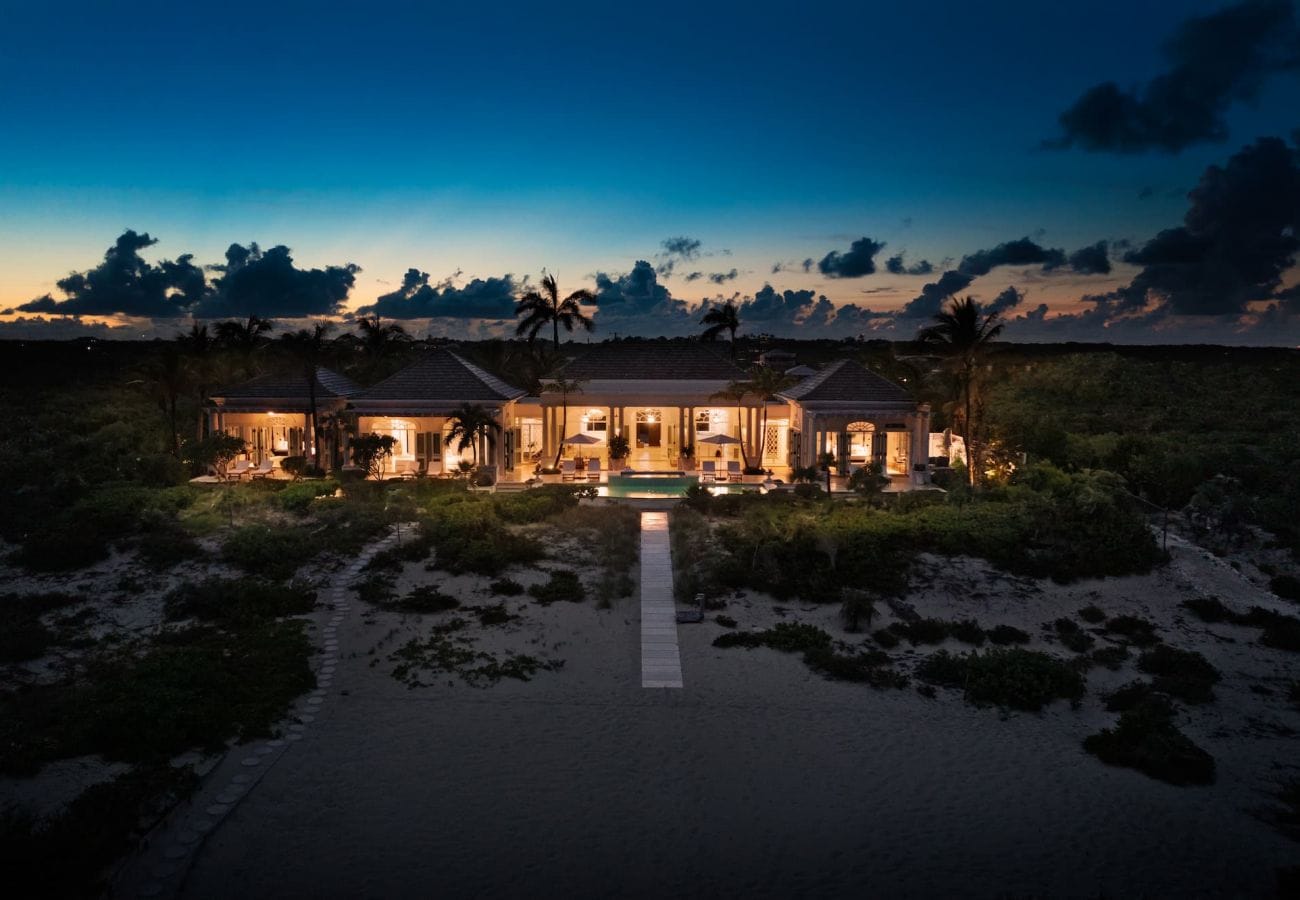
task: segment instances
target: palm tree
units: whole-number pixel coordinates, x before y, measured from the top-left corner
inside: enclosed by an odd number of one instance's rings
[[[236,320],[223,321],[215,324],[216,339],[222,347],[235,353],[241,360],[246,378],[253,378],[256,374],[254,363],[254,353],[269,342],[268,334],[274,329],[276,323],[272,320],[250,315],[246,321]]]
[[[725,388],[711,395],[710,399],[726,399],[735,403],[739,422],[743,400],[755,392],[748,381],[731,381]],[[743,466],[746,471],[750,468],[744,440],[742,438],[740,445]]]
[[[730,350],[732,359],[735,360],[735,334],[740,325],[737,306],[729,299],[721,306],[714,306],[701,319],[700,324],[708,326],[702,334],[702,339],[706,341],[715,341],[723,331],[728,331],[730,335]]]
[[[312,468],[319,468],[319,452],[321,437],[317,413],[317,397],[318,369],[327,354],[330,344],[326,337],[333,327],[332,323],[316,323],[312,329],[302,329],[284,334],[280,339],[281,343],[298,362],[307,387],[308,399],[308,429],[312,438],[310,459]]]
[[[567,398],[570,393],[581,393],[582,380],[575,379],[565,379],[562,374],[557,374],[542,383],[542,392],[551,393],[559,392],[562,396],[562,412],[560,420],[562,430],[567,426]],[[562,433],[557,443],[556,455],[551,468],[556,470],[559,466],[564,446],[563,440],[565,436]]]
[[[762,403],[761,416],[761,429],[759,435],[759,464],[761,467],[765,448],[768,420],[767,402],[775,398],[777,393],[798,383],[799,379],[776,369],[763,366],[758,366],[751,369],[748,384],[752,392],[757,395]]]
[[[953,299],[948,310],[937,313],[932,324],[921,329],[916,337],[919,344],[931,347],[947,358],[948,366],[956,381],[957,400],[963,413],[962,424],[968,452],[968,479],[972,485],[978,482],[981,456],[977,373],[992,344],[1004,329],[999,310],[984,314],[982,307],[972,296],[961,299]]]
[[[559,351],[559,329],[561,325],[570,333],[576,325],[581,325],[589,332],[594,329],[594,320],[582,312],[581,305],[594,305],[596,301],[595,293],[587,289],[579,289],[560,301],[558,285],[555,276],[544,272],[539,289],[527,291],[518,299],[514,315],[518,318],[523,316],[516,329],[517,336],[526,333],[531,344],[539,331],[547,324],[552,326],[554,350]]]
[[[205,435],[207,417],[205,407],[214,367],[214,356],[218,346],[217,339],[210,333],[206,324],[192,322],[190,330],[177,335],[175,340],[186,358],[191,372],[198,397],[198,406],[195,439],[202,440]]]
[[[144,379],[167,423],[169,434],[169,452],[176,457],[181,457],[178,407],[179,399],[191,386],[190,377],[181,355],[174,345],[166,345],[160,356],[150,361],[145,368]]]
[[[394,322],[385,324],[377,314],[371,317],[361,316],[356,321],[358,331],[357,335],[347,335],[354,341],[362,359],[362,368],[368,376],[373,376],[387,360],[412,341],[412,336],[399,324]]]
[[[449,440],[459,438],[457,446],[461,452],[468,447],[473,450],[473,464],[477,467],[479,439],[501,431],[501,426],[494,415],[481,405],[468,403],[462,403],[453,413],[450,418],[451,426],[448,433]]]

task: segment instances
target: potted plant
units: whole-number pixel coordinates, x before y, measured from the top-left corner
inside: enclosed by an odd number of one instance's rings
[[[630,451],[630,446],[627,436],[620,434],[616,434],[608,439],[608,456],[611,470],[623,466]]]

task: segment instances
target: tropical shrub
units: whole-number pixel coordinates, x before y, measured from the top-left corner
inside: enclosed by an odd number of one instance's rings
[[[528,587],[528,593],[541,605],[548,605],[555,602],[565,602],[580,603],[586,599],[586,591],[576,573],[570,570],[559,569],[551,572],[546,583]]]
[[[1121,715],[1115,727],[1106,729],[1085,739],[1084,748],[1106,764],[1134,768],[1149,776],[1175,785],[1210,784],[1215,781],[1215,765],[1213,757],[1185,736],[1173,723],[1173,708],[1166,699],[1155,696],[1139,699]]]
[[[982,653],[974,652],[958,656],[942,650],[925,659],[917,668],[917,675],[923,680],[943,686],[964,688],[966,700],[975,705],[994,705],[1036,712],[1055,699],[1064,699],[1076,704],[1084,694],[1084,680],[1077,670],[1061,660],[1043,653],[1016,648],[1007,649],[995,648]]]

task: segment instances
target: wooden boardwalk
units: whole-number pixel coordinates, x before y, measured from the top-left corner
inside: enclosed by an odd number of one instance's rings
[[[675,605],[673,597],[673,580],[668,529],[668,514],[664,512],[641,512],[641,667],[643,688],[683,688],[683,682],[677,634]]]

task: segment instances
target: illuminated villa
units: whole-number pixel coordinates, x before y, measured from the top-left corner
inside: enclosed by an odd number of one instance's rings
[[[348,428],[325,427],[321,459],[336,464],[347,457],[349,434],[383,433],[396,438],[388,472],[455,473],[463,459],[494,467],[502,482],[523,482],[556,459],[600,459],[601,477],[611,469],[607,444],[614,434],[628,438],[628,456],[614,462],[618,468],[646,472],[718,470],[736,472],[742,459],[782,478],[793,466],[811,466],[828,453],[842,472],[875,461],[900,484],[925,469],[930,451],[929,406],[914,402],[903,389],[850,360],[837,360],[766,401],[751,393],[738,404],[717,396],[732,382],[746,380],[746,372],[706,344],[674,342],[610,342],[586,347],[563,371],[564,379],[579,384],[573,392],[548,391],[536,398],[492,375],[448,349],[427,350],[418,361],[368,389],[324,368],[317,370],[317,405],[323,423],[348,422]],[[306,452],[306,385],[301,377],[265,376],[212,395],[212,425],[247,440],[251,463]],[[478,447],[461,450],[449,436],[454,409],[468,402],[483,407],[500,426],[500,432],[481,438]]]

